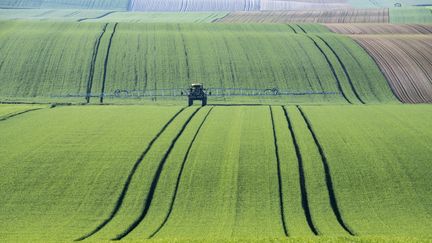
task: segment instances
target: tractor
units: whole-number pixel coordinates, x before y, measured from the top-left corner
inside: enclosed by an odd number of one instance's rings
[[[197,83],[193,84],[191,84],[191,85],[187,92],[188,94],[188,105],[191,106],[193,105],[193,101],[196,100],[201,100],[203,106],[207,105],[207,96],[208,96],[207,91],[204,87],[203,84]],[[211,95],[211,93],[208,94]]]

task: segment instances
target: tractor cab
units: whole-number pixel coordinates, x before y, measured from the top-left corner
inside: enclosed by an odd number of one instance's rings
[[[188,104],[189,106],[193,105],[193,101],[196,100],[201,100],[203,106],[207,105],[207,92],[204,88],[203,84],[199,83],[194,83],[193,85],[192,83],[188,90]]]

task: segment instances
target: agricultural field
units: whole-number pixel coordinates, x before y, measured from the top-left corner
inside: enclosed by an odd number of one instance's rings
[[[391,237],[418,237],[426,239],[430,236],[431,219],[430,168],[432,109],[428,106],[397,105],[377,106],[345,106],[267,106],[197,107],[187,108],[160,106],[86,106],[59,107],[31,112],[0,122],[2,136],[0,165],[4,173],[0,180],[1,188],[2,218],[0,232],[3,241],[31,241],[97,240],[120,239],[125,242],[151,238],[163,240],[178,239],[212,240],[221,239],[262,239],[291,237],[306,240],[316,234],[323,237],[312,241],[343,240],[351,235]],[[353,237],[354,242],[363,238]],[[368,242],[367,236],[362,242]]]
[[[102,102],[105,96],[108,101],[117,90],[125,90],[147,94],[161,90],[178,90],[197,80],[205,80],[208,87],[221,88],[264,89],[275,88],[300,92],[314,92],[318,94],[290,97],[290,102],[312,102],[363,103],[394,102],[395,99],[385,79],[374,62],[361,47],[347,37],[331,34],[323,26],[308,24],[303,25],[213,24],[129,24],[63,23],[42,23],[4,22],[1,53],[5,58],[0,75],[0,79],[7,81],[2,84],[0,96],[7,98],[15,97],[41,99],[75,98],[84,101]],[[41,61],[49,57],[50,62]],[[48,35],[55,31],[58,35]]]
[[[432,54],[431,50],[432,44],[432,35],[402,36],[364,36],[360,35],[353,38],[370,53],[380,67],[397,97],[404,103],[432,103]]]
[[[0,8],[42,8],[46,9],[50,8],[71,9],[106,9],[127,10],[129,0],[0,0]]]
[[[215,22],[253,23],[300,23],[304,22],[315,23],[389,23],[389,10],[384,8],[379,9],[345,9],[313,10],[291,11],[274,11],[252,12],[234,12],[230,13],[225,17]]]
[[[194,242],[381,243],[432,242],[432,11],[429,0],[400,0],[401,8],[387,0],[76,0],[0,0],[0,243],[23,242]]]

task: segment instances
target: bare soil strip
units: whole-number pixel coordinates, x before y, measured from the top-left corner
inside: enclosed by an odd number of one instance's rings
[[[385,8],[381,8],[379,9],[341,9],[319,10],[289,11],[271,11],[249,12],[232,12],[214,22],[250,23],[300,23],[304,22],[315,23],[389,23],[389,10]]]
[[[155,191],[161,175],[162,171],[170,153],[174,147],[177,141],[180,137],[190,122],[197,113],[197,112],[201,110],[201,106],[193,112],[183,125],[179,132],[174,138],[171,143],[160,162],[156,172],[153,177],[150,189],[148,193],[144,202],[144,207],[141,213],[135,221],[123,232],[118,235],[111,240],[120,240],[127,236],[131,232],[140,224],[147,214],[151,205]]]
[[[402,102],[409,103],[432,103],[432,35],[420,35],[410,36],[394,35],[390,36],[356,35],[351,37],[358,42],[372,57],[381,69],[388,81],[393,92]]]
[[[86,239],[93,235],[99,231],[109,223],[115,216],[119,210],[123,203],[123,201],[133,177],[139,166],[156,141],[163,133],[167,128],[176,118],[179,114],[185,110],[185,108],[182,108],[169,120],[149,143],[144,151],[137,160],[131,170],[126,180],[122,190],[112,211],[108,217],[99,225],[95,229],[89,233],[75,240],[76,241],[81,241]]]
[[[86,102],[89,103],[90,101],[91,94],[93,83],[95,66],[101,39],[106,31],[108,24],[105,24],[102,29],[102,31],[98,38],[96,39],[93,50],[91,63],[90,64],[90,69],[87,83],[86,96]]]
[[[274,118],[273,111],[271,106],[269,106],[272,125],[273,135],[274,141],[275,153],[277,165],[278,185],[279,197],[279,201],[280,211],[281,221],[285,236],[288,236],[288,229],[286,223],[284,212],[284,208],[283,195],[282,185],[281,164],[280,160],[278,144],[276,133]]]
[[[109,55],[111,50],[112,41],[116,31],[118,24],[119,23],[115,23],[113,30],[110,37],[108,46],[105,58],[104,64],[104,68],[102,84],[100,99],[100,103],[103,103],[104,98],[105,94],[105,87],[107,72],[108,63],[109,59]]]
[[[356,24],[325,24],[325,26],[335,33],[350,35],[371,34],[432,34],[432,25],[428,25],[412,24],[409,25],[405,24],[401,25],[391,24],[365,24],[360,23]]]
[[[301,193],[301,197],[302,207],[309,227],[313,233],[315,235],[319,235],[319,232],[317,228],[314,224],[312,219],[310,210],[309,205],[307,192],[305,179],[304,172],[303,161],[298,143],[297,142],[297,138],[294,132],[291,119],[289,117],[286,107],[282,106],[287,123],[292,139],[296,154],[298,164],[299,174],[299,181]]]
[[[213,107],[209,109],[209,110],[198,128],[193,138],[190,143],[188,148],[183,159],[182,163],[177,179],[176,185],[173,194],[169,210],[164,220],[161,224],[149,237],[149,239],[154,237],[164,226],[168,220],[170,216],[173,209],[177,194],[180,183],[184,169],[186,163],[189,156],[191,150],[195,141],[198,136],[201,129],[207,119],[214,107]]]
[[[336,197],[334,192],[333,183],[328,162],[322,147],[318,140],[310,122],[306,115],[303,111],[300,106],[297,106],[297,110],[298,109],[312,136],[321,157],[322,162],[324,167],[325,174],[327,187],[329,195],[330,203],[330,204],[337,219],[342,228],[348,233],[353,236],[355,235],[354,231],[345,223],[340,212]]]

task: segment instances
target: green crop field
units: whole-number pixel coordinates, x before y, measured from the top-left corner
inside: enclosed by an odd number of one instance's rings
[[[387,240],[426,239],[430,237],[432,196],[429,192],[431,171],[430,156],[432,110],[430,106],[395,105],[358,106],[296,106],[223,107],[187,108],[160,106],[100,106],[46,108],[17,116],[0,122],[0,131],[3,141],[0,145],[2,176],[0,180],[1,190],[2,218],[0,232],[3,240],[10,241],[44,240],[51,241],[82,239],[93,240],[120,239],[133,242],[142,239],[180,240],[259,239],[284,238],[287,234],[293,240],[344,241],[350,233],[359,236],[388,236]],[[371,242],[381,238],[353,237],[352,242]],[[314,234],[326,237],[313,239]]]
[[[201,81],[214,88],[268,89],[275,88],[297,92],[324,92],[323,94],[288,97],[288,102],[313,102],[362,103],[394,102],[395,100],[383,76],[374,62],[357,44],[348,38],[337,35],[320,35],[329,31],[323,26],[310,24],[299,25],[243,24],[139,24],[59,23],[45,22],[41,23],[10,21],[0,22],[3,27],[0,36],[3,46],[0,52],[5,57],[0,75],[0,79],[7,81],[1,84],[0,96],[6,99],[18,99],[60,100],[67,98],[84,102],[86,97],[98,103],[101,95],[107,95],[106,101],[113,102],[112,96],[116,90],[125,90],[150,94],[158,90],[183,88],[192,82]],[[344,43],[343,48],[338,48],[339,43]],[[369,73],[360,72],[367,69]],[[60,33],[51,35],[54,31]]]
[[[132,242],[194,242],[381,243],[432,242],[432,105],[427,103],[432,100],[432,10],[424,0],[401,0],[402,7],[394,7],[394,1],[382,0],[361,1],[353,0],[250,0],[246,1],[166,0],[155,1],[133,0],[0,0],[0,242]]]
[[[393,8],[389,10],[390,19],[390,23],[409,24],[417,23],[420,24],[432,24],[432,13],[430,9],[417,7],[418,8]]]

